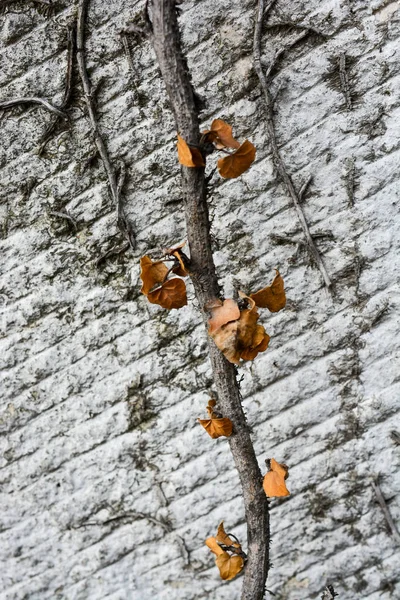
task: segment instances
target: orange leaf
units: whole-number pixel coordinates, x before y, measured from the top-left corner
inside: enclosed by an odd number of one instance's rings
[[[205,543],[216,556],[216,563],[219,569],[221,578],[225,580],[231,580],[243,569],[244,563],[243,557],[238,555],[241,551],[241,546],[237,542],[233,542],[225,533],[222,522],[218,528],[217,537],[208,537]],[[220,547],[219,543],[224,544],[232,548],[233,554],[231,555]]]
[[[205,543],[212,552],[218,556],[226,552],[221,548],[217,542],[215,537],[210,537],[206,539]]]
[[[199,422],[204,428],[210,436],[211,438],[215,439],[224,436],[229,437],[232,433],[232,423],[229,418],[214,418],[210,419],[198,419]]]
[[[253,144],[246,139],[235,152],[226,157],[219,159],[217,164],[220,175],[225,178],[234,178],[238,177],[247,170],[255,159],[256,150]]]
[[[221,143],[222,147],[225,147],[237,149],[240,147],[240,143],[232,137],[232,127],[227,123],[220,119],[215,119],[211,125],[211,132],[216,132],[218,138]]]
[[[244,561],[242,557],[235,555],[231,556],[227,553],[223,551],[216,559],[216,564],[220,572],[220,575],[223,580],[231,580],[242,570],[244,565]]]
[[[154,290],[147,295],[149,302],[159,305],[167,309],[179,309],[187,304],[186,287],[185,282],[181,279],[175,277],[164,282],[162,286]]]
[[[168,269],[164,263],[160,261],[153,262],[150,257],[146,255],[140,259],[141,271],[140,277],[141,277],[143,284],[141,290],[143,294],[147,295],[149,292],[155,285],[163,283],[168,272]]]
[[[199,149],[188,145],[184,139],[177,133],[178,141],[177,147],[178,155],[178,159],[181,164],[187,167],[204,167],[205,165],[203,157]]]
[[[237,340],[237,347],[240,352],[240,357],[244,360],[252,360],[256,357],[258,353],[266,350],[268,346],[270,338],[266,332],[263,326],[256,323],[259,317],[254,300],[247,296],[241,292],[238,292],[240,296],[248,301],[250,308],[241,311],[238,327]]]
[[[224,529],[224,522],[222,521],[219,525],[218,527],[216,539],[218,543],[222,544],[229,547],[231,546],[236,548],[241,549],[241,545],[236,541],[233,541],[226,533]]]
[[[267,308],[272,312],[277,312],[286,306],[286,297],[284,287],[284,282],[278,270],[276,268],[276,275],[271,285],[264,288],[253,294],[249,294],[259,308]]]
[[[220,300],[216,299],[214,305],[210,307],[210,312],[212,313],[212,317],[208,320],[209,326],[209,334],[211,335],[218,329],[229,322],[237,320],[240,316],[240,311],[238,306],[236,302],[232,299],[227,299],[222,303]]]
[[[265,492],[268,497],[284,497],[290,495],[290,493],[287,489],[285,482],[288,476],[288,468],[286,465],[278,463],[274,458],[270,458],[270,470],[266,474],[263,481],[263,487]]]

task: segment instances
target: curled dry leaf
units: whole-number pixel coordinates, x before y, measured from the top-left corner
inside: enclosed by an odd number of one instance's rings
[[[243,568],[244,564],[243,553],[240,544],[233,542],[225,533],[223,529],[223,523],[221,523],[218,529],[217,537],[209,537],[205,543],[216,556],[216,564],[220,572],[220,575],[223,580],[232,580]],[[227,546],[229,546],[225,542],[219,540],[218,536],[222,537],[224,534],[226,539],[233,543],[229,545],[233,554],[230,554],[219,546],[219,542]],[[222,532],[219,531],[222,525]],[[239,552],[242,555],[238,555]]]
[[[290,495],[285,483],[285,481],[288,477],[288,467],[284,464],[279,464],[274,458],[270,458],[270,470],[266,474],[263,481],[263,487],[265,492],[268,497],[284,497]]]
[[[219,570],[221,578],[224,580],[230,580],[234,578],[242,570],[244,565],[244,561],[242,557],[237,555],[232,556],[225,552],[216,557],[216,564]]]
[[[211,438],[215,439],[224,436],[228,437],[232,434],[232,430],[233,426],[230,419],[221,417],[212,410],[216,404],[216,400],[210,399],[208,403],[207,410],[209,414],[209,419],[198,419],[199,423],[201,424],[210,436]]]
[[[226,299],[223,305],[212,309],[212,316],[209,322],[209,334],[213,339],[217,346],[229,361],[235,364],[239,364],[241,358],[244,360],[252,360],[256,357],[258,353],[266,350],[270,339],[263,326],[257,323],[259,317],[254,300],[240,292],[241,297],[247,300],[251,308],[240,311],[235,301]],[[226,315],[224,311],[219,315],[218,310],[224,309],[226,302],[227,303]],[[226,320],[227,317],[236,316],[239,310],[239,318]]]
[[[168,272],[168,269],[164,263],[160,261],[153,262],[149,256],[145,254],[140,260],[141,272],[140,276],[143,282],[141,290],[143,294],[147,295],[152,288],[156,285],[162,284],[167,276]]]
[[[173,247],[164,249],[164,254],[169,256],[173,256],[176,262],[176,265],[172,267],[172,271],[176,274],[181,277],[185,277],[189,275],[189,272],[187,268],[189,263],[189,259],[184,253],[182,249],[185,245],[186,241],[178,245]]]
[[[227,147],[230,148],[237,149],[240,147],[240,143],[232,136],[232,127],[227,123],[220,119],[215,119],[212,123],[209,131],[202,132],[204,133],[202,134],[207,136],[207,140],[214,143],[215,146],[219,149]]]
[[[225,157],[218,160],[217,164],[220,175],[224,178],[234,178],[238,177],[247,170],[255,159],[256,149],[254,145],[246,139],[235,152]]]
[[[199,149],[188,145],[186,141],[177,133],[178,140],[177,147],[178,155],[178,159],[181,164],[187,167],[204,167],[205,165],[203,157]]]
[[[284,288],[284,282],[278,270],[276,268],[276,275],[271,285],[264,288],[253,294],[250,294],[250,298],[254,300],[256,305],[261,308],[267,308],[272,312],[277,312],[286,306],[286,296]]]
[[[231,547],[231,546],[236,548],[241,549],[241,545],[235,540],[235,541],[230,538],[226,533],[224,529],[224,522],[222,521],[219,525],[218,527],[216,539],[219,544],[222,544],[226,546]]]
[[[168,309],[178,309],[188,304],[187,303],[186,286],[183,280],[178,278],[173,278],[164,282],[161,287],[155,289],[147,294],[149,302],[160,305],[162,307]]]
[[[231,321],[236,321],[240,316],[240,311],[238,306],[236,302],[232,299],[226,299],[222,302],[217,299],[210,304],[205,308],[208,308],[212,315],[209,321],[209,333],[210,335],[222,326],[226,324]]]

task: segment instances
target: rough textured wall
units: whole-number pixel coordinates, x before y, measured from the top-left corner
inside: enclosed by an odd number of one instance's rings
[[[228,530],[246,537],[240,489],[226,440],[212,441],[197,424],[212,386],[204,330],[194,306],[168,312],[148,304],[138,289],[138,256],[185,238],[172,118],[149,43],[132,40],[132,70],[116,32],[140,11],[143,2],[91,0],[87,44],[91,80],[96,88],[99,122],[112,158],[126,161],[129,176],[125,190],[138,237],[138,252],[107,253],[122,246],[102,164],[96,157],[77,77],[68,128],[54,135],[43,158],[37,155],[38,143],[52,116],[40,108],[17,110],[1,114],[1,343],[0,487],[0,596],[1,600],[88,599],[239,599],[241,579],[222,585],[204,541],[224,518]],[[203,124],[218,116],[231,121],[238,138],[249,137],[258,148],[256,164],[236,181],[213,180],[211,206],[217,268],[227,296],[235,285],[250,291],[269,282],[277,265],[284,276],[289,300],[286,310],[263,321],[273,340],[267,352],[239,368],[245,405],[260,462],[271,456],[290,465],[290,498],[271,503],[273,565],[268,586],[280,600],[316,599],[327,581],[333,582],[342,599],[390,600],[400,594],[397,576],[399,555],[370,484],[377,475],[393,519],[399,518],[399,448],[390,436],[399,415],[399,231],[398,220],[400,137],[400,2],[353,0],[278,0],[268,24],[294,22],[317,30],[286,53],[278,63],[273,85],[278,141],[297,187],[314,175],[302,206],[336,288],[332,299],[308,259],[294,210],[273,171],[266,133],[263,102],[251,62],[255,1],[185,0],[181,6],[183,38],[196,89],[207,101]],[[54,15],[44,16],[32,2],[11,2],[1,17],[0,99],[33,94],[58,103],[62,100],[66,63],[66,25],[74,19],[75,6],[60,2]],[[298,32],[287,27],[266,28],[262,44],[266,61]],[[351,99],[346,100],[337,65],[344,52]],[[67,212],[75,222],[56,214]]]

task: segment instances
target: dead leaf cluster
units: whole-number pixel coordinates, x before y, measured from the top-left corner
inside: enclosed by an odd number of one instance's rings
[[[168,256],[172,258],[165,258],[154,262],[148,255],[143,256],[140,261],[142,286],[141,291],[148,299],[150,303],[157,304],[166,309],[179,309],[187,304],[186,285],[181,277],[185,277],[189,275],[188,268],[189,261],[182,250],[184,243],[177,246],[170,248],[164,250],[164,256]],[[172,260],[172,265],[169,269],[164,263]],[[170,277],[171,273],[179,277],[174,276]]]
[[[221,522],[218,528],[216,537],[210,537],[204,542],[208,547],[216,556],[216,564],[219,570],[221,578],[224,580],[231,580],[243,569],[246,556],[242,549],[240,544],[236,538],[234,540],[229,536],[236,537],[231,534],[227,535],[225,531],[223,522]]]
[[[229,437],[232,433],[232,423],[230,419],[221,417],[214,409],[217,403],[215,399],[210,399],[206,408],[209,415],[209,419],[198,419],[199,422],[204,428],[210,436],[211,438],[215,439],[224,436]]]
[[[241,144],[232,136],[232,127],[227,123],[220,119],[215,119],[212,123],[210,129],[202,132],[200,143],[198,147],[188,144],[178,133],[178,142],[177,146],[179,163],[187,167],[205,167],[205,162],[206,148],[208,154],[210,145],[212,151],[215,149],[227,153],[228,155],[218,160],[217,165],[220,175],[224,178],[234,178],[238,177],[247,170],[255,159],[256,149],[250,141],[246,140]]]
[[[220,350],[230,363],[239,364],[240,360],[253,360],[257,354],[266,350],[270,339],[263,326],[258,323],[259,315],[256,307],[267,308],[272,312],[277,312],[285,306],[286,302],[283,279],[278,271],[271,285],[264,288],[255,293],[248,296],[241,292],[239,294],[245,307],[241,309],[236,301],[232,299],[227,299],[223,301],[216,299],[206,307],[211,313],[208,332]]]

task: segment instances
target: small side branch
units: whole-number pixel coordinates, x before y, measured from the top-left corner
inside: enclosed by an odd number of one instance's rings
[[[22,98],[17,98],[0,102],[0,109],[9,109],[21,105],[39,105],[43,107],[50,112],[58,116],[58,118],[67,119],[67,116],[65,112],[53,105],[45,99],[38,97],[20,97]]]
[[[264,97],[266,108],[266,121],[274,165],[291,198],[306,239],[307,248],[312,259],[319,269],[323,278],[326,287],[330,290],[332,285],[331,281],[319,252],[315,245],[308,226],[301,204],[301,191],[299,194],[296,190],[280,153],[277,141],[274,120],[274,101],[269,88],[269,78],[272,68],[268,68],[265,74],[261,62],[261,47],[262,25],[263,17],[267,14],[274,4],[276,0],[271,0],[264,9],[264,0],[258,0],[258,9],[254,33],[253,54],[254,67],[259,79]],[[302,37],[306,36],[307,32],[303,32]],[[276,63],[277,57],[273,61],[273,65]]]
[[[371,482],[371,484],[373,489],[375,493],[376,498],[381,508],[385,518],[390,531],[394,539],[399,546],[400,544],[400,535],[394,522],[381,490],[377,478]]]
[[[132,226],[128,221],[121,193],[122,185],[118,183],[117,177],[113,166],[109,157],[107,149],[100,133],[97,121],[93,96],[86,66],[85,47],[85,22],[89,0],[79,0],[78,8],[77,31],[77,60],[79,73],[82,83],[85,101],[95,143],[105,168],[108,179],[111,195],[117,211],[117,222],[121,232],[125,235],[133,250],[136,245],[134,232]]]
[[[64,111],[66,110],[70,101],[72,93],[72,79],[75,44],[75,27],[70,27],[68,30],[67,60],[66,80],[64,95],[60,108]],[[51,122],[43,134],[38,152],[39,156],[43,154],[43,152],[53,133],[56,129],[59,122],[59,116],[56,116]]]

